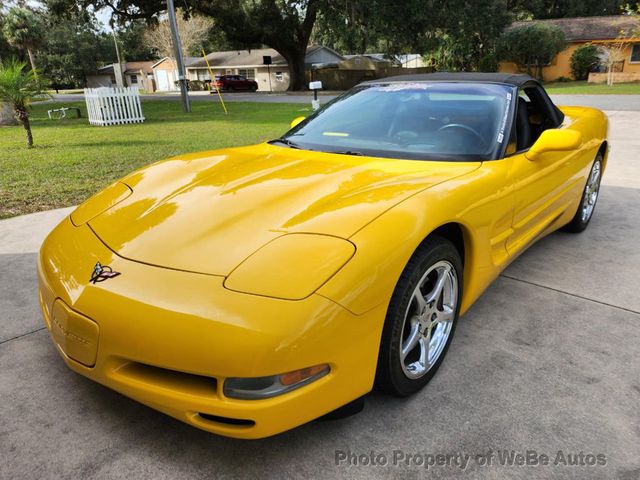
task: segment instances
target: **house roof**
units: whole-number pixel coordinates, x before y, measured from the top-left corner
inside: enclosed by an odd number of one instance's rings
[[[154,61],[135,61],[133,62],[125,62],[125,69],[124,73],[126,74],[137,73],[141,72],[147,74],[152,74],[153,72],[152,68]]]
[[[212,68],[229,67],[252,67],[263,66],[263,56],[271,56],[273,66],[286,66],[287,62],[275,49],[267,48],[264,49],[238,50],[215,52],[207,54],[206,58]],[[185,62],[187,68],[207,68],[204,58],[199,57],[191,63]],[[321,49],[327,49],[326,47],[316,45],[307,47],[306,55],[309,55]],[[333,50],[328,49],[337,55]]]
[[[194,63],[202,59],[202,57],[184,57],[183,60],[186,68],[190,66]],[[174,61],[169,57],[164,57],[153,63],[152,68],[154,68],[167,60],[169,60]]]
[[[423,58],[421,54],[413,53],[415,54],[409,54],[397,55],[396,57],[399,62],[403,64],[408,63],[414,61],[419,61]]]
[[[344,58],[348,60],[353,58],[362,57],[367,58],[375,62],[390,63],[394,63],[394,59],[390,58],[387,58],[385,54],[381,53],[372,53],[368,54],[358,54],[344,55]]]
[[[124,62],[124,74],[131,74],[143,72],[145,74],[152,74],[153,72],[152,68],[155,62],[149,61],[137,61],[135,62]],[[97,69],[97,75],[114,75],[114,64],[110,64],[104,66]]]
[[[206,57],[211,67],[237,67],[256,66],[263,65],[263,56],[271,56],[273,65],[287,65],[286,61],[275,49],[253,49],[251,50],[239,50],[216,52],[209,53]],[[204,58],[200,58],[188,66],[191,68],[207,68]]]
[[[612,40],[618,38],[624,30],[624,36],[628,38],[632,36],[632,32],[640,26],[636,18],[626,15],[579,17],[526,21],[520,21],[512,23],[507,30],[509,30],[534,23],[541,23],[554,25],[560,28],[564,32],[568,42],[581,42],[593,40]]]
[[[96,73],[99,75],[111,75],[114,73],[114,69],[113,64],[111,64],[98,68]]]

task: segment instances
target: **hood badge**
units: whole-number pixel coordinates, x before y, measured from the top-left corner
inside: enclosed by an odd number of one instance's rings
[[[115,271],[109,266],[104,266],[99,262],[97,262],[94,267],[94,269],[90,279],[90,283],[95,284],[115,277],[121,274]]]

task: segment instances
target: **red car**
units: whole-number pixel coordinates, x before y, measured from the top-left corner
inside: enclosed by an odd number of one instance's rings
[[[258,90],[258,86],[257,82],[240,75],[224,75],[220,76],[215,76],[215,85],[222,91],[228,91],[245,90],[254,92]]]

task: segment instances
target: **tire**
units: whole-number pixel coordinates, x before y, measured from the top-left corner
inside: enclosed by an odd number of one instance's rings
[[[599,152],[593,163],[584,188],[577,211],[573,218],[563,229],[568,232],[579,233],[586,229],[593,215],[599,194],[600,185],[602,174],[603,155]]]
[[[451,242],[439,236],[432,236],[423,242],[409,261],[396,286],[390,302],[383,330],[378,360],[375,384],[377,389],[399,396],[407,396],[423,388],[435,374],[444,359],[455,332],[462,295],[462,261],[459,253]],[[429,357],[430,362],[422,362]]]

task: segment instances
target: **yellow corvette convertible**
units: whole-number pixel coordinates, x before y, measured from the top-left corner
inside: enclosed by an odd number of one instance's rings
[[[39,255],[39,295],[44,318],[58,351],[70,369],[147,405],[204,430],[231,437],[252,438],[271,436],[352,404],[375,387],[395,395],[410,395],[425,386],[443,361],[459,318],[506,266],[536,240],[561,227],[574,232],[585,230],[592,216],[607,158],[607,119],[601,111],[580,107],[556,107],[538,82],[525,75],[483,74],[433,74],[392,78],[362,83],[305,119],[296,119],[285,136],[259,145],[190,154],[162,161],[130,174],[83,203],[48,236]]]

